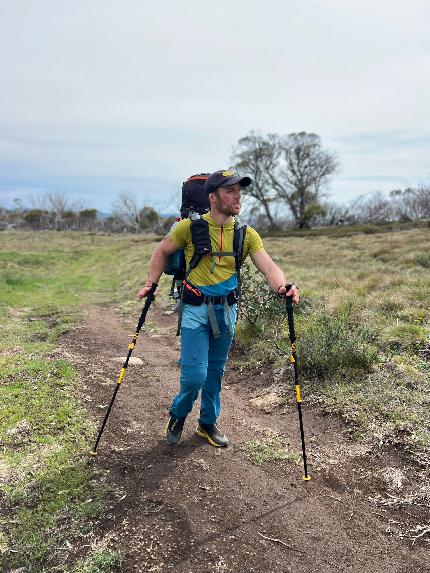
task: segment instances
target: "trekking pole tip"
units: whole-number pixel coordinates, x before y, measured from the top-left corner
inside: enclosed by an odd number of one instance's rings
[[[305,481],[309,481],[311,480],[311,476],[307,475],[308,476],[304,476],[303,479]]]
[[[97,452],[95,451],[90,451],[89,454],[90,457],[95,457],[97,456]]]

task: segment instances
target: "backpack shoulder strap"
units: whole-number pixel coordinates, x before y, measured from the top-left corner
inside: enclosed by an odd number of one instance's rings
[[[235,220],[234,233],[233,244],[233,248],[235,252],[235,261],[237,276],[238,285],[237,288],[238,315],[239,316],[241,305],[241,292],[242,288],[241,280],[240,271],[243,261],[244,244],[245,240],[247,225],[241,225]]]
[[[196,268],[203,256],[211,253],[212,249],[210,238],[208,222],[202,218],[191,220],[190,230],[191,228],[191,236],[194,249],[194,253],[191,259],[187,270],[186,271],[183,282],[187,281],[189,275],[195,267]],[[176,336],[179,336],[181,327],[183,307],[183,287],[180,292],[180,296],[178,314],[178,323]]]
[[[240,269],[242,265],[243,261],[244,244],[247,226],[245,225],[240,225],[236,220],[235,222],[234,231],[233,246],[233,250],[235,254],[235,258],[236,270],[239,275]]]
[[[191,221],[191,236],[194,249],[194,253],[190,261],[185,277],[185,280],[190,273],[199,263],[203,256],[210,254],[212,251],[212,247],[210,238],[208,222],[202,218]]]

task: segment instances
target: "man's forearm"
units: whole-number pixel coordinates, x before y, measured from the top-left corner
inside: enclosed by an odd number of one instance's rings
[[[265,273],[265,277],[271,289],[275,292],[277,292],[278,288],[286,284],[286,279],[284,274],[282,270],[274,263],[273,266]]]
[[[160,278],[163,273],[166,263],[167,257],[160,249],[156,249],[153,254],[151,258],[149,263],[148,274],[146,282],[146,286],[150,286],[154,283],[158,283]]]
[[[264,249],[250,256],[254,264],[257,268],[264,276],[270,288],[276,293],[280,287],[286,284],[286,279],[283,272],[276,264],[267,253]]]

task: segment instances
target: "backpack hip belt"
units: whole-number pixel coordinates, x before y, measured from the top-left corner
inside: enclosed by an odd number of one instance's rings
[[[220,331],[215,311],[214,305],[222,305],[224,310],[224,320],[231,334],[233,334],[233,327],[229,307],[238,303],[238,294],[236,290],[232,291],[225,296],[206,296],[196,287],[190,283],[184,280],[182,285],[181,292],[180,304],[178,322],[178,334],[179,334],[182,318],[183,308],[183,304],[189,304],[193,306],[200,306],[205,303],[208,308],[208,318],[213,332],[214,338],[220,338]]]

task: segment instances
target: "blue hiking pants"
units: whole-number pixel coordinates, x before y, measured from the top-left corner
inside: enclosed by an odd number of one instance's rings
[[[214,338],[207,314],[207,305],[195,306],[184,303],[181,328],[180,383],[180,391],[173,400],[169,413],[176,418],[185,418],[191,411],[194,403],[201,390],[201,404],[199,422],[203,424],[215,424],[221,410],[220,394],[221,390],[221,383],[229,350],[233,339],[234,329],[237,313],[236,304],[229,308],[229,317],[221,305],[215,305],[215,311],[220,331],[220,338]]]

